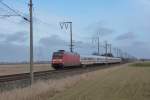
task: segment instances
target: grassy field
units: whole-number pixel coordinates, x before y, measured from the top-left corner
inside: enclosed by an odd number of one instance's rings
[[[10,65],[0,65],[0,76],[5,75],[16,74],[21,73],[25,73],[29,72],[29,64],[12,64]],[[52,68],[50,64],[34,64],[34,71],[39,71],[52,70]]]
[[[50,100],[60,100],[61,97],[61,100],[150,100],[150,67],[121,67],[123,68],[113,69],[103,72],[99,72],[99,73],[95,79],[91,81],[83,81],[79,84],[76,86],[68,90],[49,99]]]
[[[144,61],[146,62],[139,62],[131,64],[131,66],[138,67],[150,67],[150,62],[148,61]]]

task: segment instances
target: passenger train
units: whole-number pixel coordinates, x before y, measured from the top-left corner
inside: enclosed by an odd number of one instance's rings
[[[121,63],[122,59],[121,61],[121,58],[110,57],[102,56],[98,56],[92,55],[90,56],[80,55],[76,53],[67,52],[64,50],[60,50],[58,51],[53,53],[52,60],[52,67],[55,69],[62,69],[68,67],[74,67],[81,66],[85,67],[89,65],[102,64],[108,64]]]

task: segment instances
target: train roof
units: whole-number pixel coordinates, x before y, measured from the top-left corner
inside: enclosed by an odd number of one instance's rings
[[[56,54],[71,54],[80,55],[78,53],[74,52],[70,52],[63,50],[59,50],[53,53]]]

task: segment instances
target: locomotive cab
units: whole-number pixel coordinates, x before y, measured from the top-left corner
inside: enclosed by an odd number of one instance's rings
[[[55,69],[62,69],[63,67],[63,56],[64,50],[59,50],[58,52],[54,52],[52,58],[52,67]]]

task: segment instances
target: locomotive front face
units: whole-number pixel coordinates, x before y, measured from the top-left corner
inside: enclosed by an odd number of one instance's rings
[[[52,67],[56,69],[62,68],[63,66],[63,53],[61,52],[55,52],[53,53],[52,62]]]

